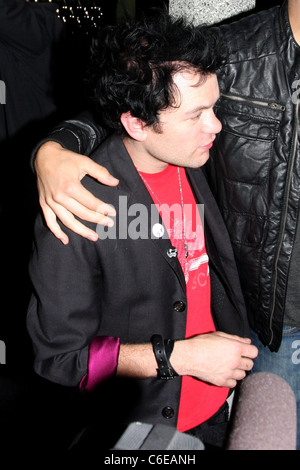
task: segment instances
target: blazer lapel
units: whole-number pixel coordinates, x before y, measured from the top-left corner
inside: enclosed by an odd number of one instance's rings
[[[120,182],[118,187],[119,195],[119,208],[122,201],[122,210],[127,210],[127,229],[130,237],[131,227],[137,228],[139,222],[139,236],[146,240],[150,239],[153,245],[160,253],[165,260],[175,272],[179,280],[184,291],[186,291],[186,286],[183,272],[175,251],[168,236],[167,231],[152,199],[129,155],[120,137],[114,136],[111,143],[115,149],[109,148],[109,155],[118,155],[116,163],[113,160],[113,174]],[[163,229],[163,235],[159,229]]]

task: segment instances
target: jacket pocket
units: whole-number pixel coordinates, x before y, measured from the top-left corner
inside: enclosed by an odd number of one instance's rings
[[[266,184],[270,170],[271,159],[275,141],[278,135],[280,122],[285,108],[282,104],[223,94],[220,98],[216,105],[215,110],[217,116],[222,123],[223,129],[218,138],[218,152],[220,157],[218,163],[223,167],[223,176],[230,181],[255,185],[262,185]]]

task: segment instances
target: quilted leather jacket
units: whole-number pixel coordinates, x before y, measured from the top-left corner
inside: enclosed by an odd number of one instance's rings
[[[208,168],[216,197],[230,234],[240,274],[242,286],[248,310],[250,325],[258,334],[262,342],[273,351],[277,351],[281,342],[288,274],[298,219],[300,193],[299,122],[300,82],[300,48],[293,37],[288,17],[288,3],[221,27],[229,50],[228,60],[219,77],[221,96],[216,107],[216,113],[224,127],[214,146]]]

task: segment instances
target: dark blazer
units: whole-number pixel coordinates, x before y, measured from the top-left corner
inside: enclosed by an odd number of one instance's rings
[[[119,214],[110,236],[95,243],[67,231],[71,242],[64,247],[46,227],[41,216],[37,219],[35,231],[35,247],[30,264],[30,273],[34,288],[34,292],[28,312],[28,327],[35,350],[35,369],[38,374],[52,381],[69,386],[77,386],[87,371],[89,345],[95,336],[114,336],[127,343],[149,342],[151,336],[156,333],[166,338],[180,339],[185,336],[187,306],[186,287],[183,273],[177,257],[169,256],[172,246],[168,238],[156,238],[151,236],[151,217],[147,218],[147,226],[142,226],[141,237],[135,240],[125,236],[125,232],[137,219],[137,214],[130,215],[118,205],[126,203],[131,209],[138,208],[133,204],[143,204],[150,215],[153,202],[119,136],[111,136],[93,154],[94,160],[108,169],[121,183],[116,187],[104,186],[89,177],[84,178],[84,186],[102,200],[113,205]],[[201,169],[187,170],[188,177],[198,203],[204,204],[204,228],[210,263],[213,317],[217,329],[242,336],[249,334],[245,310],[232,251],[224,224]],[[127,421],[137,420],[146,422],[176,424],[181,382],[181,377],[166,381],[156,379],[130,380],[114,378],[98,388],[105,405],[102,410],[116,413]],[[109,396],[104,396],[105,388],[109,388]]]

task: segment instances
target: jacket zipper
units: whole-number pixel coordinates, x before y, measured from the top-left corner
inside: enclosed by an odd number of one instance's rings
[[[260,106],[269,108],[270,109],[281,111],[285,111],[285,106],[275,102],[262,102],[258,100],[246,99],[242,97],[234,96],[221,93],[221,96],[234,101],[238,101],[242,102],[249,103]]]
[[[295,115],[295,122],[293,140],[293,149],[291,161],[290,170],[288,175],[288,179],[287,190],[284,208],[284,216],[282,226],[281,234],[277,252],[275,259],[274,271],[275,275],[274,286],[273,290],[272,303],[272,308],[271,312],[269,325],[271,336],[270,340],[269,345],[271,345],[273,341],[274,333],[272,329],[272,324],[274,315],[275,307],[276,289],[278,276],[277,275],[278,262],[283,242],[284,235],[287,217],[289,197],[291,186],[292,175],[297,151],[297,147],[298,141],[297,135],[299,127],[299,101],[297,101]]]

